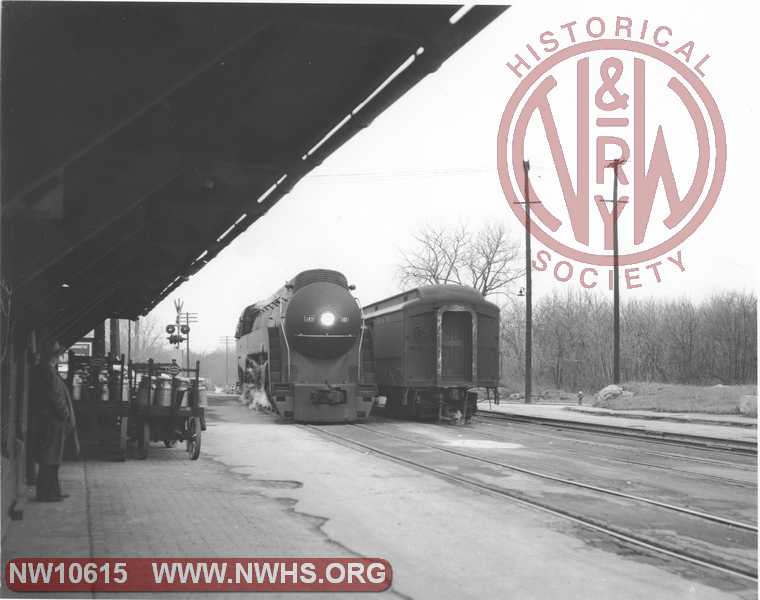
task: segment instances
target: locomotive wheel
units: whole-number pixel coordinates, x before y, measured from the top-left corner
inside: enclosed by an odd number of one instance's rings
[[[145,420],[142,427],[142,433],[138,443],[138,458],[141,460],[145,460],[148,456],[148,449],[150,441],[150,426],[149,421]]]
[[[191,460],[196,460],[200,457],[201,443],[201,427],[200,418],[196,417],[191,417],[189,427],[191,434],[188,438],[186,444],[187,451],[189,454]]]

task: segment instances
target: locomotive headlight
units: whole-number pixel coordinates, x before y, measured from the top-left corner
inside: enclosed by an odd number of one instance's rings
[[[333,326],[336,320],[335,314],[329,311],[325,311],[320,315],[319,320],[320,324],[325,327],[329,327]]]

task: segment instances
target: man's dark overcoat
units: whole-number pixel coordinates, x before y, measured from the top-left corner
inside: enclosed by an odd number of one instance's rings
[[[66,435],[73,430],[74,424],[73,408],[69,392],[65,383],[59,375],[55,367],[49,364],[40,364],[37,369],[34,380],[33,397],[35,407],[37,436],[36,454],[37,462],[46,465],[59,465],[62,460]]]

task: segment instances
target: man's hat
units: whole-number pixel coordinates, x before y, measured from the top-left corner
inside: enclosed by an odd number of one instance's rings
[[[61,355],[63,351],[63,349],[58,341],[52,340],[54,341],[48,341],[43,344],[41,350],[41,355],[44,359],[48,359],[53,357],[57,357]]]

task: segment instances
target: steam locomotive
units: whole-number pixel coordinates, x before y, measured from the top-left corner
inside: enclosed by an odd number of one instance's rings
[[[373,382],[371,352],[364,344],[364,326],[362,312],[344,275],[336,270],[313,269],[299,273],[268,299],[248,306],[241,314],[236,331],[238,366],[241,388],[246,375],[254,371],[274,410],[285,419],[301,422],[352,422],[368,418],[377,390]]]
[[[436,420],[467,421],[477,409],[477,394],[471,389],[478,387],[491,390],[497,398],[499,358],[499,307],[488,301],[475,289],[456,285],[427,285],[410,290],[364,307],[366,335],[374,353],[374,374],[379,393],[386,399],[385,412],[391,416]]]

